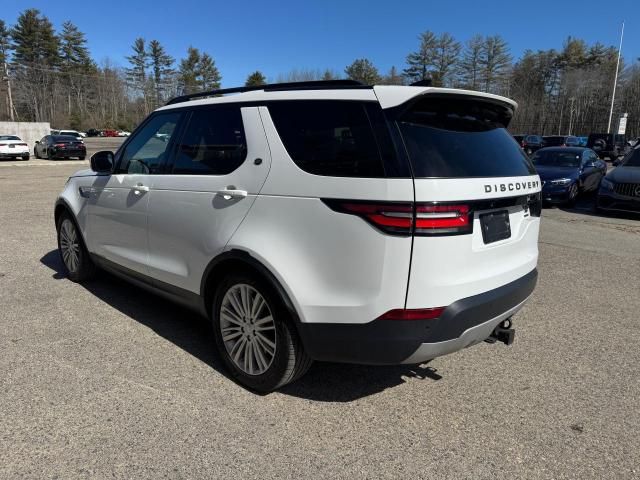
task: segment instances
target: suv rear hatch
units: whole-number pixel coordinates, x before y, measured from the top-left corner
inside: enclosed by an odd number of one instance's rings
[[[533,166],[506,129],[516,105],[505,98],[468,92],[428,89],[423,93],[386,111],[408,156],[414,179],[415,205],[411,265],[405,309],[416,309],[445,307],[461,299],[489,291],[519,279],[533,270],[537,265],[540,204],[540,180]]]

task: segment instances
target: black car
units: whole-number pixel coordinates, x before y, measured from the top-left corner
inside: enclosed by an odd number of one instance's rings
[[[36,142],[34,149],[35,158],[44,158],[51,159],[76,157],[83,161],[86,156],[86,148],[83,142],[78,140],[74,137],[68,136],[52,135],[48,135]]]
[[[532,158],[535,167],[542,181],[542,201],[549,203],[574,204],[580,192],[596,191],[600,184],[601,179],[606,175],[607,167],[605,162],[601,160],[593,150],[582,147],[547,147],[536,152]]]
[[[557,146],[568,147],[580,147],[580,141],[578,137],[569,135],[569,136],[559,136],[544,136],[543,139],[545,147],[553,147]]]
[[[602,181],[598,193],[596,206],[598,210],[607,211],[617,211],[636,212],[640,213],[640,145],[636,145],[627,155],[622,161],[619,166],[613,169]]]
[[[97,137],[102,135],[102,133],[100,130],[93,128],[86,130],[87,137]]]
[[[518,142],[523,150],[529,155],[534,153],[545,146],[542,137],[538,135],[514,135],[514,139]]]
[[[627,148],[626,135],[601,133],[593,133],[589,135],[587,142],[587,147],[593,149],[602,158],[609,158],[613,160],[625,154]]]

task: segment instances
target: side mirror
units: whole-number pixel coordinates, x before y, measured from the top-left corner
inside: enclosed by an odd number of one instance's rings
[[[114,163],[114,156],[113,152],[109,151],[99,151],[92,155],[90,159],[90,166],[92,170],[98,173],[103,174],[111,173],[113,169]]]

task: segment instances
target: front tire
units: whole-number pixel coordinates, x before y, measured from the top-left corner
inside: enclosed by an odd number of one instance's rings
[[[95,273],[95,266],[91,260],[75,222],[69,213],[65,212],[60,217],[57,227],[58,250],[68,278],[75,282],[81,282],[89,279],[93,277]]]
[[[270,392],[291,382],[302,376],[308,369],[313,361],[305,353],[290,315],[276,290],[249,270],[228,274],[218,286],[213,302],[212,319],[216,343],[221,356],[229,372],[241,384],[253,390],[264,392]]]

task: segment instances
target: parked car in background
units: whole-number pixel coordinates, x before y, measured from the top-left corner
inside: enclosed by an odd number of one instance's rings
[[[34,149],[35,158],[58,159],[63,158],[65,159],[73,157],[84,160],[86,156],[86,147],[83,142],[72,136],[56,135],[48,135],[36,142]]]
[[[119,131],[117,133],[118,138],[119,137],[126,137],[130,136],[131,132],[123,130]]]
[[[566,147],[579,147],[579,142],[578,137],[572,136],[544,136],[543,139],[545,147],[553,147],[557,146]]]
[[[102,133],[100,130],[93,128],[89,129],[88,129],[86,133],[88,137],[97,137],[102,135]]]
[[[588,136],[587,147],[593,149],[598,154],[600,158],[607,158],[614,160],[625,154],[627,147],[626,139],[625,135],[602,133],[593,133]]]
[[[28,144],[16,135],[0,135],[0,159],[5,158],[20,158],[23,160],[29,160],[30,156]]]
[[[581,137],[577,137],[579,142],[579,146],[583,147],[587,147],[588,137],[580,136]]]
[[[537,151],[545,146],[543,142],[543,138],[538,135],[522,135],[519,141],[521,148],[529,155],[531,155]]]
[[[84,137],[83,137],[80,132],[73,130],[58,130],[56,134],[56,135],[61,136],[69,136],[73,137],[77,140],[82,142]]]
[[[118,135],[118,131],[113,129],[106,129],[102,131],[102,136],[105,137],[117,137]]]
[[[597,198],[596,208],[601,211],[616,211],[635,212],[640,213],[640,145],[635,145],[618,166],[608,173],[601,183]]]
[[[605,162],[601,160],[593,150],[582,147],[547,147],[536,152],[532,158],[535,167],[543,183],[542,190],[542,202],[573,205],[581,192],[597,191],[602,178],[606,175],[607,167]]]

